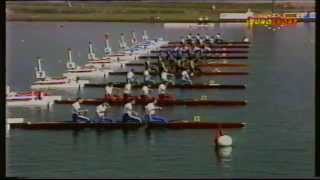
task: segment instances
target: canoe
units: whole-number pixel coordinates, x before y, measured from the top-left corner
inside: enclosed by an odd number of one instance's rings
[[[211,59],[248,59],[248,56],[211,56],[207,57],[200,57],[200,59],[203,58],[210,60]],[[159,59],[159,56],[155,55],[142,55],[144,56],[139,56],[139,59]]]
[[[245,89],[246,87],[246,85],[234,85],[216,84],[207,83],[205,84],[194,84],[190,85],[186,84],[186,85],[179,84],[171,85],[172,84],[167,85],[167,89],[172,88],[191,89],[209,89],[213,88],[218,89]],[[103,88],[108,84],[106,83],[89,83],[84,86],[86,87],[98,87]],[[114,87],[123,88],[126,83],[124,82],[116,82],[112,84]],[[140,88],[144,85],[142,84],[134,84],[133,83],[132,88]],[[150,86],[150,88],[158,88],[158,87],[160,83],[156,83],[156,84]]]
[[[211,48],[226,48],[230,49],[235,48],[248,48],[251,46],[247,45],[242,45],[238,44],[240,45],[207,45]],[[177,46],[181,46],[181,44],[170,44],[168,45],[164,45],[160,47],[161,49],[166,48],[175,48]]]
[[[200,64],[196,64],[197,67],[247,67],[250,65],[246,64],[242,64],[230,63],[204,63]],[[129,66],[127,67],[134,66],[145,66],[145,64],[143,63],[128,63],[124,66]],[[158,66],[158,63],[151,63],[151,65]]]
[[[206,54],[222,53],[229,54],[234,53],[238,54],[245,53],[249,53],[249,51],[245,50],[213,50],[215,51],[207,52],[203,52]],[[155,50],[151,51],[151,53],[156,53],[167,52],[170,50]]]
[[[224,42],[214,43],[213,44],[217,45],[224,44],[222,45],[229,44],[227,45],[240,44],[251,44],[250,40],[249,42],[239,41],[222,41]],[[180,41],[171,41],[167,43],[171,45],[172,44],[182,44],[182,42]]]
[[[178,122],[174,123],[170,123],[166,125],[153,124],[149,124],[148,127],[149,128],[158,128],[175,129],[216,129],[221,128],[225,129],[236,128],[241,128],[246,126],[246,123],[220,123],[202,122]]]
[[[194,106],[244,106],[248,103],[247,102],[246,100],[235,101],[221,100],[196,100],[198,99],[192,100],[180,100],[177,99],[173,100],[158,100],[157,105],[162,106],[173,106],[177,105]],[[130,100],[125,100],[107,101],[106,99],[102,98],[98,98],[96,99],[82,99],[82,103],[80,104],[87,105],[98,105],[104,103],[102,102],[107,102],[111,105],[115,106],[116,105],[123,105],[129,101]],[[140,100],[136,98],[140,96],[134,96],[137,105],[145,105],[153,101],[154,97],[147,100]],[[60,104],[72,104],[77,100],[73,99],[66,99],[64,100],[56,100],[55,103]]]
[[[59,121],[57,122],[33,122],[11,123],[10,126],[11,129],[16,129],[39,130],[74,130],[87,128],[96,129],[137,129],[141,127],[147,127],[147,129],[156,129],[160,128],[171,129],[210,129],[214,129],[221,128],[226,129],[243,128],[248,124],[241,122],[235,122],[231,123],[225,122],[204,122],[184,121],[172,122],[165,125],[157,124],[148,124],[126,123],[117,122],[113,123],[80,123],[68,121]]]
[[[250,73],[248,72],[203,72],[199,73],[195,73],[194,76],[195,76],[208,75],[206,76],[213,75],[217,76],[220,75],[247,75]],[[123,71],[118,71],[120,72],[110,72],[109,75],[127,75],[127,72]],[[134,72],[135,75],[143,75],[143,72]],[[160,74],[158,73],[152,73],[154,72],[150,73],[150,74],[155,76]]]

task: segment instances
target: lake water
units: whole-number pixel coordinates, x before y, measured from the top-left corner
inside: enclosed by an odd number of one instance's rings
[[[58,76],[65,71],[65,48],[72,48],[75,61],[79,64],[85,64],[88,50],[87,45],[89,40],[93,41],[97,55],[102,57],[104,41],[104,33],[110,33],[113,51],[118,49],[118,40],[122,31],[128,37],[129,32],[134,30],[140,39],[145,28],[151,37],[163,36],[167,40],[177,40],[183,35],[192,32],[208,33],[212,35],[221,31],[226,40],[238,40],[244,35],[249,36],[252,41],[248,60],[233,60],[242,63],[249,63],[249,76],[221,77],[201,77],[196,81],[205,81],[213,79],[224,84],[247,84],[247,90],[171,90],[180,98],[198,98],[202,95],[207,95],[209,99],[248,100],[248,105],[244,107],[191,107],[177,106],[164,109],[158,113],[172,119],[185,119],[192,120],[193,116],[200,115],[202,121],[245,122],[249,125],[244,129],[226,131],[233,137],[234,145],[231,149],[221,149],[216,152],[213,144],[214,130],[154,130],[150,132],[143,129],[132,131],[124,131],[120,130],[106,131],[85,130],[81,131],[40,131],[12,130],[6,140],[7,176],[32,177],[55,177],[76,178],[83,177],[94,178],[103,177],[107,178],[144,177],[284,177],[310,177],[314,175],[314,144],[315,136],[314,132],[315,68],[315,23],[300,23],[294,27],[283,28],[275,31],[262,27],[250,29],[243,24],[234,23],[216,24],[214,28],[200,29],[174,28],[164,28],[163,24],[125,23],[44,22],[6,22],[6,83],[13,89],[19,91],[28,91],[34,79],[34,68],[36,64],[36,57],[40,56],[44,60],[43,65],[49,75]],[[54,105],[51,109],[31,108],[7,108],[7,117],[23,117],[29,121],[55,121],[70,120],[71,108],[67,105]],[[91,98],[104,96],[103,89],[85,89],[80,95]],[[118,119],[122,109],[114,106],[110,115]],[[67,97],[76,96],[72,93],[55,92]],[[218,153],[227,153],[229,157],[223,157]],[[87,107],[93,113],[96,107]],[[137,106],[138,111],[142,112],[141,107]],[[123,77],[113,77],[118,80]]]

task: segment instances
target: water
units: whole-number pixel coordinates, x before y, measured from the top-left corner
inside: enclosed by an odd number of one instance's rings
[[[229,40],[238,40],[246,33],[253,41],[248,60],[238,60],[248,62],[250,75],[242,77],[214,77],[217,82],[241,84],[246,83],[249,87],[245,90],[172,90],[180,98],[198,98],[205,93],[211,99],[248,100],[248,106],[235,108],[223,107],[175,107],[165,108],[159,113],[172,119],[191,119],[196,115],[201,115],[201,121],[245,122],[249,125],[244,129],[228,131],[234,141],[234,147],[216,153],[213,144],[214,130],[154,130],[150,132],[143,129],[128,131],[119,130],[107,131],[84,130],[80,131],[39,131],[11,130],[7,143],[7,175],[26,177],[61,177],[72,178],[87,177],[91,178],[104,177],[122,178],[127,177],[283,177],[302,177],[314,175],[314,64],[315,60],[314,55],[314,23],[302,24],[292,27],[274,31],[261,27],[249,30],[244,24],[231,23],[233,24],[218,24],[215,28],[198,30],[202,33],[206,32],[213,34],[219,31]],[[27,91],[34,80],[35,57],[40,56],[44,59],[44,67],[51,76],[58,76],[65,71],[65,49],[71,47],[77,63],[82,64],[86,62],[88,41],[93,40],[97,55],[101,56],[103,52],[103,35],[108,31],[111,35],[111,44],[114,50],[117,50],[120,31],[127,35],[132,29],[140,36],[145,28],[151,37],[161,36],[170,40],[178,40],[180,36],[191,31],[187,29],[164,29],[162,24],[116,23],[8,22],[7,24],[6,63],[7,84],[17,91]],[[15,108],[7,109],[7,117],[23,117],[30,121],[46,121],[69,120],[71,110],[68,105],[55,105],[50,109],[35,108],[31,109]],[[80,95],[91,98],[103,96],[103,89],[85,89]],[[120,107],[113,107],[110,116],[116,118],[121,111]],[[63,93],[64,97],[74,96],[74,93]],[[229,153],[229,157],[222,157],[216,154]],[[88,106],[92,116],[95,107]],[[197,79],[203,81],[209,80],[208,76]],[[138,111],[142,111],[141,107],[137,107]],[[58,26],[64,24],[63,29]]]

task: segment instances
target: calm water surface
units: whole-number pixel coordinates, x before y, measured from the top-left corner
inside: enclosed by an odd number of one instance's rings
[[[154,130],[149,132],[144,129],[129,131],[116,130],[108,131],[85,130],[81,131],[36,131],[12,130],[7,140],[7,175],[27,177],[63,177],[70,178],[89,177],[93,178],[100,177],[227,177],[271,177],[314,176],[314,170],[314,56],[314,23],[302,24],[292,27],[274,31],[261,27],[249,30],[244,24],[218,24],[213,28],[196,30],[172,28],[165,29],[162,24],[122,23],[73,23],[41,22],[8,22],[6,28],[6,65],[7,85],[18,91],[27,91],[34,80],[34,70],[37,55],[44,59],[43,65],[50,76],[58,76],[65,71],[65,48],[72,48],[75,61],[80,65],[86,62],[88,41],[93,40],[97,56],[102,56],[104,42],[103,35],[108,31],[111,35],[111,44],[114,50],[118,50],[118,41],[121,31],[127,36],[130,31],[135,30],[140,39],[144,29],[148,30],[150,38],[161,36],[170,40],[178,40],[180,36],[190,32],[206,32],[213,35],[217,32],[222,32],[225,38],[231,40],[238,40],[246,33],[253,41],[248,60],[233,60],[248,62],[250,75],[239,77],[201,77],[195,81],[206,81],[212,79],[225,84],[248,84],[247,90],[171,90],[180,98],[198,98],[202,95],[207,95],[209,99],[248,100],[249,104],[244,107],[231,108],[213,107],[176,107],[164,108],[160,114],[172,119],[191,119],[196,115],[201,115],[201,121],[247,122],[248,126],[244,129],[228,131],[235,143],[232,148],[215,151],[213,144],[214,130]],[[7,117],[23,117],[30,121],[51,121],[70,120],[71,108],[67,105],[55,105],[50,109],[32,108],[7,108]],[[103,89],[85,89],[80,94],[84,97],[100,97],[104,94]],[[121,112],[120,107],[113,107],[111,116],[118,119]],[[74,97],[76,92],[53,92],[68,97]],[[122,80],[124,77],[117,76],[110,80]],[[87,106],[93,116],[94,107]],[[142,112],[141,107],[137,106],[138,111]],[[64,24],[63,29],[58,26]],[[223,157],[223,153],[230,156]]]

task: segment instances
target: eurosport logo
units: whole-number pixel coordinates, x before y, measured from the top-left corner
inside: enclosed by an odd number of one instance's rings
[[[279,16],[277,17],[248,17],[247,22],[247,23],[252,26],[254,25],[271,26],[289,26],[296,25],[298,21],[299,20],[295,17],[283,17]]]

